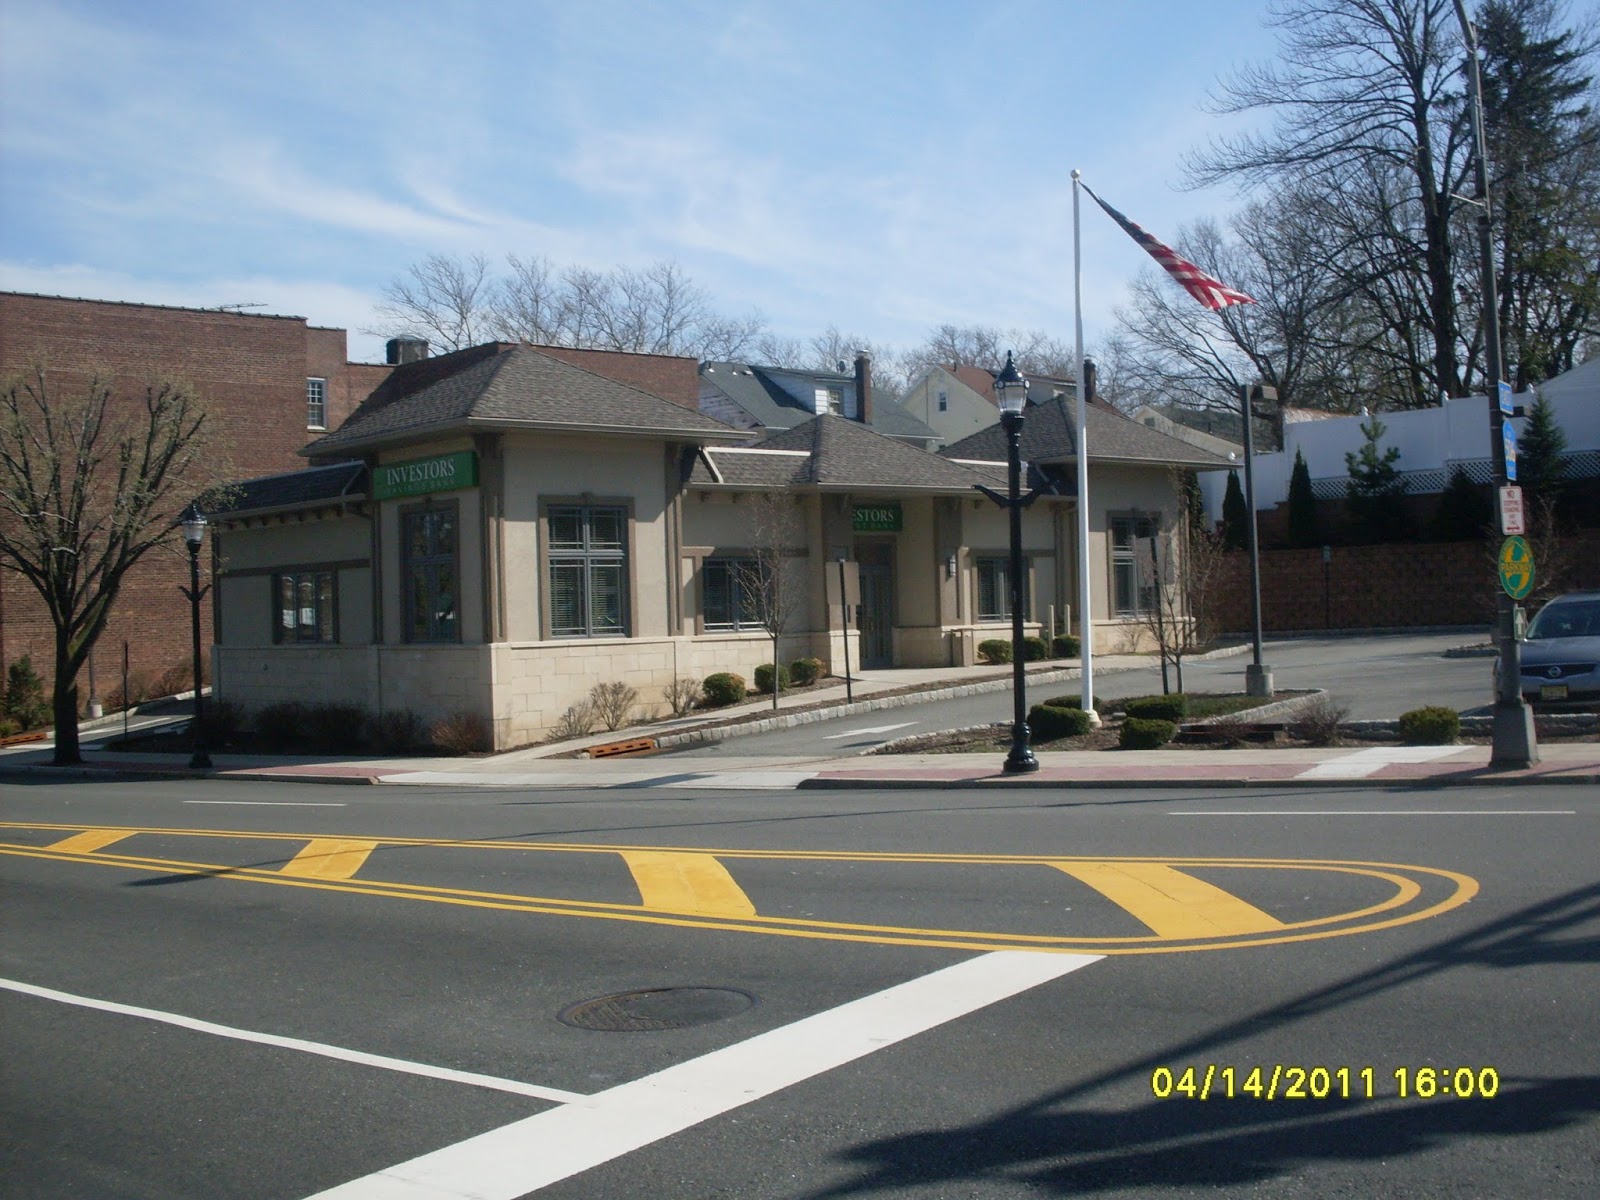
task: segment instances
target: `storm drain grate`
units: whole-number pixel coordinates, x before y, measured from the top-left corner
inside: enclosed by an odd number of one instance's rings
[[[557,1019],[571,1026],[587,1030],[617,1032],[662,1031],[701,1025],[739,1014],[757,1003],[755,995],[738,989],[721,987],[664,987],[617,993],[580,1002],[562,1011]]]

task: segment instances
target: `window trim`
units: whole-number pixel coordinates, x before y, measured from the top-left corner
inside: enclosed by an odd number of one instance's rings
[[[635,593],[635,554],[638,543],[633,501],[630,497],[602,497],[585,495],[577,497],[550,496],[539,498],[538,558],[540,633],[543,640],[576,641],[634,637],[634,617],[638,610]],[[556,632],[554,617],[553,569],[560,562],[596,564],[602,560],[610,560],[621,564],[620,600],[622,609],[619,630],[593,631],[588,589],[585,594],[587,632]],[[576,551],[552,546],[551,513],[574,508],[588,514],[598,510],[615,510],[621,514],[623,547],[618,552],[602,554],[586,549]],[[585,584],[587,590],[590,577],[586,571]],[[588,539],[586,520],[584,538]]]
[[[745,606],[742,595],[742,581],[748,572],[760,570],[760,563],[752,553],[724,552],[706,556],[701,561],[697,572],[699,598],[696,622],[697,631],[703,633],[732,634],[764,633],[768,632],[759,615],[744,616]],[[707,608],[707,572],[714,568],[726,569],[729,574],[729,606],[733,620],[726,622],[712,622]]]
[[[319,565],[284,570],[273,570],[268,577],[270,589],[270,608],[273,630],[272,639],[274,644],[289,645],[323,645],[338,644],[340,640],[338,569],[330,565]],[[295,603],[296,622],[292,630],[284,625],[283,588],[285,580],[292,581],[291,585],[297,593],[303,581],[312,581],[316,615],[311,624],[312,636],[305,636],[301,631],[304,627],[297,617],[304,612],[304,606]],[[318,583],[324,579],[328,582],[326,617],[328,636],[323,636],[324,615],[322,590]]]
[[[1008,551],[991,553],[973,552],[973,619],[975,624],[995,624],[1008,623],[1011,619],[1008,579],[1010,556]],[[982,611],[983,575],[986,569],[998,569],[1000,589],[1004,610],[998,615],[987,615]],[[1024,555],[1021,562],[1022,574],[1021,580],[1023,621],[1031,621],[1033,612],[1033,586],[1034,566],[1032,556]]]
[[[1162,530],[1162,513],[1133,510],[1108,514],[1107,539],[1109,605],[1112,617],[1129,620],[1138,620],[1155,614],[1156,608],[1145,608],[1142,603],[1153,587],[1159,589],[1159,559],[1157,566],[1158,577],[1153,584],[1149,581],[1150,565],[1147,559],[1138,552],[1139,543],[1145,540],[1159,541]],[[1128,567],[1132,573],[1130,584],[1132,606],[1124,606],[1119,591],[1119,568]],[[1119,525],[1128,526],[1130,535],[1128,547],[1118,546]],[[1160,597],[1155,595],[1155,602],[1159,607]]]
[[[307,377],[307,429],[326,430],[327,424],[328,380],[324,377]],[[312,393],[314,384],[319,392],[318,398],[313,402]]]
[[[427,502],[404,506],[399,511],[398,527],[401,593],[400,601],[401,641],[406,644],[425,645],[459,644],[462,640],[461,582],[461,544],[462,532],[459,501],[440,501],[430,498]],[[443,637],[419,637],[415,635],[414,592],[412,582],[413,568],[417,563],[411,556],[408,526],[412,518],[430,514],[449,514],[454,527],[454,537],[449,558],[453,588],[452,605],[453,636]],[[427,555],[422,562],[444,562],[445,555]]]

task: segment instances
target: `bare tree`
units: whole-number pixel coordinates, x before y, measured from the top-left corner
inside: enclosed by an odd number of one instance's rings
[[[491,308],[493,286],[488,279],[488,261],[479,255],[464,260],[436,254],[410,266],[405,276],[395,279],[384,290],[385,301],[375,308],[384,325],[378,332],[424,337],[434,345],[451,352],[486,340],[494,323]]]
[[[1146,590],[1150,603],[1140,619],[1156,642],[1162,670],[1163,692],[1170,691],[1168,669],[1172,667],[1178,692],[1184,692],[1183,659],[1211,647],[1219,631],[1219,615],[1228,552],[1223,537],[1180,512],[1178,518],[1164,525],[1157,513],[1151,519],[1152,536],[1136,540],[1135,552],[1150,582]],[[1182,487],[1180,473],[1174,475],[1175,486]]]
[[[77,675],[105,626],[127,572],[151,550],[174,544],[174,523],[179,510],[203,488],[196,469],[206,417],[191,391],[172,382],[149,386],[140,402],[115,396],[111,379],[97,375],[77,389],[56,388],[42,367],[0,389],[0,567],[20,574],[40,593],[53,625],[55,640],[54,694],[55,764],[80,763]],[[208,455],[208,468],[221,465]]]
[[[795,614],[800,610],[804,597],[802,573],[793,566],[794,545],[800,536],[799,510],[793,498],[783,493],[761,492],[752,499],[749,525],[751,557],[735,562],[735,574],[746,611],[752,614],[771,639],[772,707],[778,708],[781,675],[780,642]]]
[[[1007,351],[1013,351],[1018,368],[1027,374],[1069,377],[1075,373],[1076,359],[1075,346],[1038,330],[1006,329],[981,325],[961,326],[946,323],[931,330],[923,343],[906,352],[904,363],[908,375],[933,366],[955,367],[966,366],[994,367],[1003,361]]]

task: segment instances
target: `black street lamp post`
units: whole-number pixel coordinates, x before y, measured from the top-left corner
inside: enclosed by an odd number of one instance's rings
[[[1008,576],[1012,633],[1013,692],[1014,712],[1011,748],[1003,767],[1005,774],[1034,772],[1040,766],[1029,745],[1029,730],[1026,722],[1025,653],[1023,639],[1023,574],[1021,540],[1021,513],[1040,493],[1034,489],[1025,496],[1020,494],[1022,468],[1020,446],[1028,384],[1015,365],[1012,353],[1008,351],[1005,366],[995,380],[995,389],[1001,411],[1001,424],[1007,436],[1008,460],[1008,493],[1004,496],[982,485],[977,488],[1009,512],[1009,557]]]
[[[189,765],[193,768],[211,768],[213,764],[207,750],[204,723],[204,705],[202,687],[202,667],[200,601],[210,589],[209,585],[201,588],[199,572],[199,553],[205,537],[207,521],[197,504],[191,504],[181,522],[184,538],[189,552],[191,582],[189,588],[179,588],[190,601],[192,616],[194,704],[193,727],[193,751]]]
[[[1275,401],[1278,395],[1273,387],[1258,383],[1240,386],[1243,427],[1245,487],[1249,560],[1250,564],[1253,662],[1246,669],[1246,694],[1255,697],[1270,697],[1274,695],[1273,679],[1270,669],[1262,663],[1263,632],[1261,610],[1259,552],[1253,476],[1253,427],[1256,400]]]

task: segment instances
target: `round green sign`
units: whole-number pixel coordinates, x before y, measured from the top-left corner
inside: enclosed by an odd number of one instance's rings
[[[1502,588],[1512,599],[1523,599],[1531,591],[1534,580],[1534,564],[1531,549],[1523,536],[1512,536],[1505,539],[1499,552],[1499,577]]]

